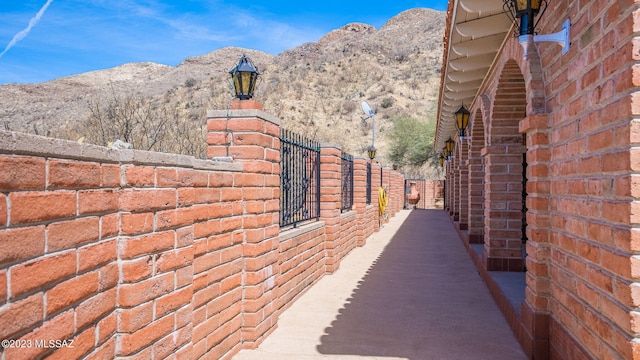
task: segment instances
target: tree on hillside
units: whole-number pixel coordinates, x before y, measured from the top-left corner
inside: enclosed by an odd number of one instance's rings
[[[73,132],[83,137],[86,142],[106,146],[118,139],[132,145],[134,149],[184,154],[202,158],[206,157],[206,146],[204,126],[199,120],[205,116],[196,109],[194,114],[188,102],[182,105],[178,98],[167,103],[159,104],[148,100],[139,95],[119,95],[112,89],[110,96],[99,99],[89,100],[88,105],[90,113],[88,118],[76,126]],[[204,109],[204,106],[198,106],[197,109]]]
[[[401,116],[393,119],[393,126],[388,135],[389,147],[389,159],[403,168],[408,168],[414,173],[419,172],[418,168],[425,166],[435,168],[437,164],[438,159],[433,147],[435,128],[435,123],[432,121],[425,122],[406,116]]]

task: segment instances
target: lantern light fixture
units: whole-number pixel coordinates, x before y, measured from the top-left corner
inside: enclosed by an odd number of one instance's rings
[[[524,52],[523,59],[527,58],[529,46],[534,43],[545,42],[552,42],[557,43],[562,46],[562,55],[569,51],[570,43],[569,39],[570,35],[570,19],[565,20],[560,31],[552,34],[537,35],[535,29],[547,9],[550,0],[503,0],[503,8],[505,12],[519,28],[519,42],[523,48]],[[537,22],[535,19],[539,14]],[[519,25],[517,19],[519,19]]]
[[[445,158],[445,157],[442,153],[439,157],[439,162],[441,167],[442,167],[444,166]]]
[[[453,155],[454,141],[450,136],[449,139],[445,141],[445,145],[447,150],[449,160],[450,159],[452,159],[456,157]]]
[[[442,150],[443,157],[445,158],[445,162],[449,163],[449,154],[446,146],[444,146]]]
[[[461,141],[471,139],[471,136],[465,136],[465,132],[468,126],[469,121],[470,113],[462,103],[460,108],[454,113],[456,120],[456,126],[459,131],[459,137]]]
[[[250,58],[243,54],[238,63],[229,73],[233,83],[235,93],[235,97],[241,100],[247,100],[253,98],[257,80],[260,74],[257,67],[253,63]]]
[[[369,159],[373,160],[375,158],[376,154],[376,149],[373,145],[368,148],[367,152]]]
[[[398,165],[397,163],[393,163],[392,168],[394,171],[398,169]]]

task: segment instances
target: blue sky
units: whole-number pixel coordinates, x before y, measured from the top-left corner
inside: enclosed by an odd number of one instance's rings
[[[327,32],[352,22],[363,22],[379,28],[390,18],[405,10],[417,7],[426,7],[445,12],[448,0],[340,1],[292,1],[164,0],[0,0],[0,84],[41,82],[64,76],[113,67],[126,63],[148,61],[175,66],[188,57],[201,55],[226,46],[235,46],[259,50],[276,55],[283,51],[310,41],[316,41]]]

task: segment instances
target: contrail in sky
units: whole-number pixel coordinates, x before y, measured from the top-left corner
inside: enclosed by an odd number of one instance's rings
[[[27,28],[23,30],[16,34],[4,50],[0,54],[0,58],[8,51],[17,43],[26,37],[31,30],[40,20],[49,6],[54,0],[48,0],[45,4],[38,12],[29,22]]]

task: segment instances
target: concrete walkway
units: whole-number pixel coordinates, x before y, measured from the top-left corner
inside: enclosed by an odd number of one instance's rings
[[[440,210],[403,210],[378,232],[371,236],[364,247],[354,249],[343,261],[337,272],[322,278],[281,315],[277,328],[256,350],[242,350],[233,360],[380,359],[406,359],[413,360],[470,359],[511,360],[526,359],[525,355],[462,245],[446,214]]]

